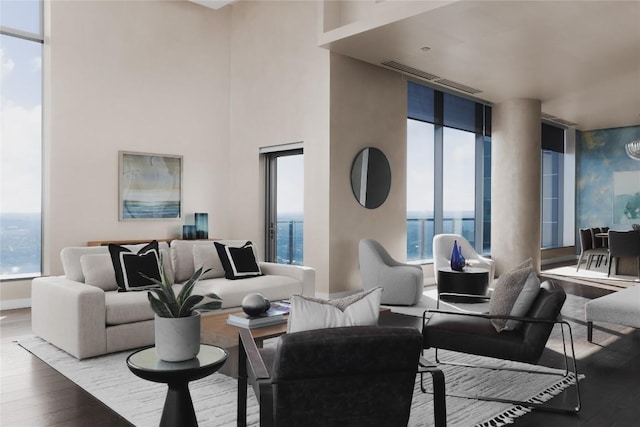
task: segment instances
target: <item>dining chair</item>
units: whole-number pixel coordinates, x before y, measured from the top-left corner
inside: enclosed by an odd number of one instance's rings
[[[599,266],[602,258],[608,258],[609,254],[609,250],[604,247],[594,247],[595,238],[593,229],[587,228],[579,229],[581,245],[581,252],[576,270],[578,272],[582,261],[586,256],[586,268],[590,270],[594,257],[596,260],[596,267]]]
[[[637,258],[637,271],[639,279],[640,277],[640,233],[634,230],[628,231],[621,231],[609,230],[609,238],[608,275],[610,277],[612,261],[616,259],[616,270],[619,257],[633,257]]]

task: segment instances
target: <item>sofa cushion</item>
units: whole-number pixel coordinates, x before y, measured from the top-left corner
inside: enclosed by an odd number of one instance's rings
[[[84,247],[67,247],[63,248],[60,254],[65,277],[70,280],[85,283],[85,278],[82,270],[82,266],[80,260],[81,256],[87,254],[109,254],[108,247],[106,246],[86,246]],[[132,251],[137,251],[146,245],[144,244],[139,244],[137,245],[124,245],[124,247]],[[164,249],[168,250],[169,246],[167,242],[159,242],[158,246],[160,250]]]
[[[225,277],[225,272],[221,261],[218,255],[218,252],[213,243],[208,245],[193,245],[193,256],[194,270],[201,267],[205,270],[209,270],[204,274],[202,275],[201,280]]]
[[[103,253],[97,254],[85,254],[80,257],[82,269],[86,284],[100,288],[106,291],[114,290],[118,289],[115,276],[115,272],[110,254]],[[173,271],[171,265],[169,251],[161,248],[160,253],[166,277],[172,280],[173,276]]]
[[[378,287],[367,291],[346,297],[328,301],[296,295],[291,296],[291,306],[287,333],[334,327],[376,325],[379,317],[380,302],[383,288]]]
[[[171,257],[176,283],[182,283],[188,280],[195,271],[193,249],[195,245],[213,246],[213,241],[203,241],[177,240],[173,240],[170,245],[171,249]],[[226,245],[237,247],[243,246],[248,240],[216,240],[219,242]],[[259,259],[257,252],[256,253],[256,260]]]
[[[106,324],[110,326],[150,320],[154,319],[154,313],[149,302],[147,295],[148,292],[123,292],[111,291],[105,293],[106,319]],[[174,285],[174,291],[178,293],[182,285]]]
[[[115,277],[115,272],[111,258],[109,254],[85,254],[80,257],[80,261],[82,268],[82,272],[84,276],[86,284],[97,287],[105,291],[113,291],[118,289]]]
[[[157,241],[152,241],[137,252],[133,252],[126,248],[115,244],[109,244],[108,246],[115,272],[116,281],[118,285],[119,291],[141,290],[158,286],[152,279],[159,281],[161,277],[159,269],[159,250]]]
[[[265,275],[243,280],[232,281],[225,278],[218,278],[199,281],[194,288],[194,294],[204,295],[208,293],[214,293],[222,299],[222,308],[237,307],[241,307],[243,298],[250,293],[259,293],[271,301],[287,299],[292,295],[302,293],[303,287],[302,281],[288,276],[274,275]]]
[[[216,248],[221,262],[225,272],[225,277],[230,280],[243,279],[262,275],[259,264],[256,260],[252,243],[248,241],[241,247],[235,247],[223,244],[218,242],[214,242]]]

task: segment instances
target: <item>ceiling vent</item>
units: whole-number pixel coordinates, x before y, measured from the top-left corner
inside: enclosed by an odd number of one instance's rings
[[[573,122],[568,121],[554,116],[546,113],[542,112],[541,117],[546,120],[569,127],[573,127],[578,126],[578,124]]]
[[[473,88],[451,80],[442,78],[436,75],[393,61],[382,62],[382,65],[426,80],[431,82],[473,95],[483,92],[481,90]]]
[[[460,91],[468,93],[473,95],[482,92],[482,91],[462,84],[446,79],[441,79],[437,81],[438,84],[450,87]]]
[[[440,79],[440,77],[417,69],[394,61],[388,61],[381,64],[408,74],[414,75],[421,78],[431,81]]]

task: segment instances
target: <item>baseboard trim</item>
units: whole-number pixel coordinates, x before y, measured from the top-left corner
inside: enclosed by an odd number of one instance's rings
[[[24,299],[18,299],[4,300],[0,301],[0,311],[31,307],[31,298],[26,298]]]

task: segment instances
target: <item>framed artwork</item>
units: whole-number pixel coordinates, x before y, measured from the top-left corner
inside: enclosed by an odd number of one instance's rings
[[[623,224],[627,225],[636,223],[640,223],[640,171],[625,171],[623,172],[614,172],[614,189],[613,212],[613,224]]]
[[[119,221],[140,220],[180,219],[182,215],[182,156],[159,154],[119,151]]]

